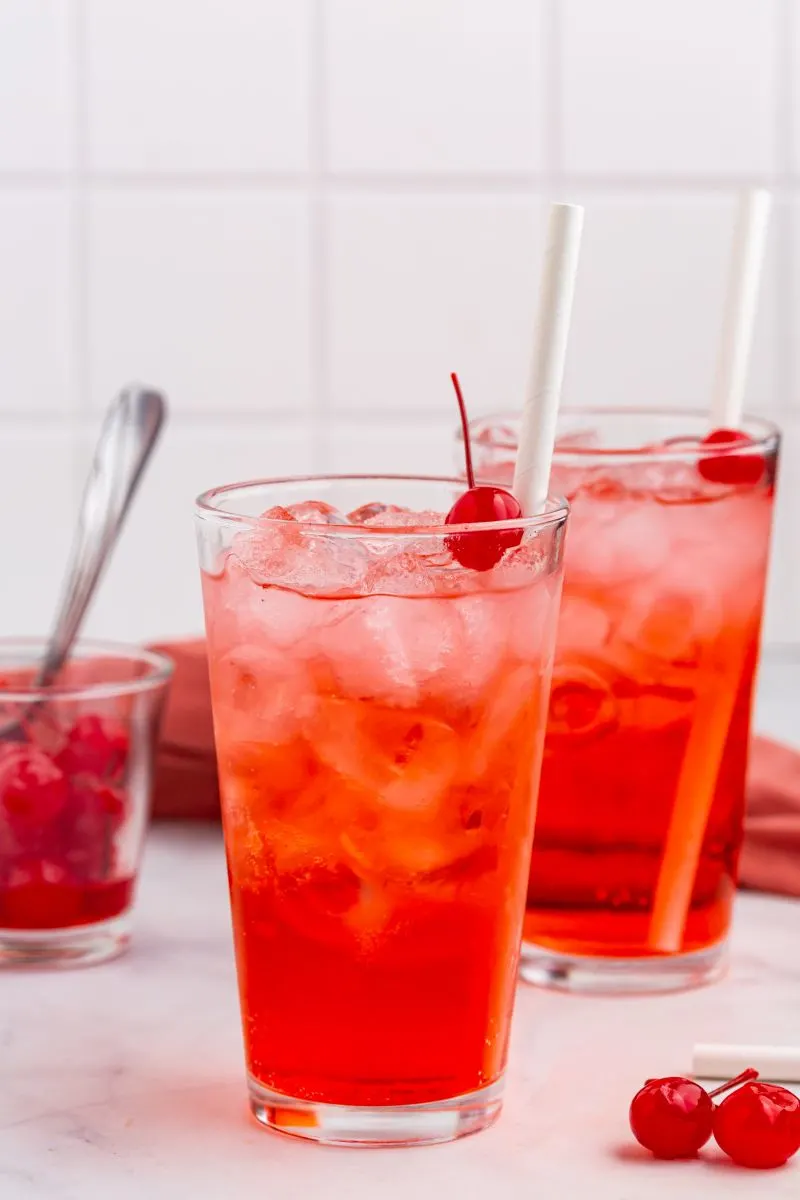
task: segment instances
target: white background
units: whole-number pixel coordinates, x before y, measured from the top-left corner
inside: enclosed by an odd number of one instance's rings
[[[131,639],[193,632],[201,626],[190,505],[199,489],[237,477],[327,469],[447,469],[455,414],[447,373],[459,369],[473,413],[518,405],[524,384],[546,205],[551,198],[586,203],[587,216],[566,399],[590,403],[705,404],[709,392],[736,192],[745,182],[767,182],[777,197],[748,406],[777,418],[787,433],[767,632],[773,645],[799,643],[800,411],[798,388],[800,117],[800,2],[781,0],[0,0],[0,475],[4,496],[0,632],[37,634],[48,622],[98,415],[119,385],[136,377],[166,388],[174,417],[93,613],[92,633]]]

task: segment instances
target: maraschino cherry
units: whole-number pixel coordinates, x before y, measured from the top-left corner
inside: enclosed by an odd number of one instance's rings
[[[523,514],[517,499],[509,492],[499,487],[488,485],[476,486],[473,467],[470,438],[466,409],[457,374],[450,374],[457,397],[463,432],[468,490],[453,505],[446,517],[446,523],[459,525],[521,519]],[[454,558],[463,566],[480,571],[488,570],[498,563],[505,552],[520,543],[522,536],[522,529],[514,529],[464,533],[449,535],[446,539],[447,546]]]
[[[735,1163],[746,1167],[767,1169],[781,1166],[800,1149],[800,1099],[786,1088],[759,1081],[747,1083],[729,1096],[713,1111],[713,1132],[717,1144]]]
[[[750,1067],[739,1076],[709,1093],[700,1084],[683,1077],[670,1077],[648,1080],[631,1102],[629,1118],[631,1129],[637,1140],[657,1158],[672,1159],[693,1157],[711,1137],[715,1111],[712,1098],[731,1088],[757,1077],[757,1071]]]
[[[755,485],[761,480],[765,467],[765,461],[761,455],[733,454],[719,454],[699,459],[697,466],[700,475],[710,482],[731,485]],[[702,439],[702,445],[719,446],[727,445],[732,448],[753,443],[752,439],[740,431],[721,427],[712,431]]]

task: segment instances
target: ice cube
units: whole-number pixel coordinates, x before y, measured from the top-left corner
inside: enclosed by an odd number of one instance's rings
[[[423,882],[427,884],[440,884],[459,885],[465,883],[472,883],[482,876],[496,871],[499,861],[499,848],[497,842],[482,840],[472,847],[465,849],[464,853],[428,871]]]
[[[260,519],[264,521],[273,521],[277,520],[286,521],[292,521],[296,520],[292,513],[286,508],[282,506],[273,506],[262,513]]]
[[[365,598],[356,605],[351,605],[343,620],[322,636],[322,648],[341,694],[353,698],[373,698],[397,705],[411,707],[426,695],[440,695],[439,685],[446,669],[454,670],[458,661],[459,625],[451,600],[436,601],[377,595]]]
[[[276,521],[237,535],[233,542],[232,556],[244,565],[254,581],[263,585],[278,584],[311,595],[329,595],[360,590],[369,562],[366,551],[358,539],[345,535],[337,536],[334,525],[330,526],[330,533],[315,533],[312,526],[293,519],[289,521]],[[348,524],[343,517],[339,523]]]
[[[262,589],[261,602],[261,616],[264,632],[271,643],[305,660],[312,658],[316,652],[316,636],[328,627],[336,624],[347,613],[347,601],[306,596],[278,587]]]
[[[407,815],[390,814],[383,818],[376,831],[369,833],[357,831],[354,836],[360,843],[360,852],[369,864],[369,871],[382,881],[392,880],[411,881],[443,870],[459,856],[460,840],[453,841],[446,828],[437,828],[435,821],[422,821],[410,819]]]
[[[521,722],[531,720],[532,709],[540,703],[541,677],[533,665],[524,665],[501,677],[489,694],[478,725],[462,749],[460,778],[465,782],[474,783],[507,760],[507,749],[514,753],[518,748],[509,742]]]
[[[547,727],[548,740],[562,737],[586,739],[606,735],[614,731],[619,723],[619,706],[612,689],[614,673],[606,664],[580,659],[568,653],[557,657],[552,680]]]
[[[642,588],[629,599],[623,616],[615,631],[616,638],[633,646],[643,655],[665,664],[693,668],[699,664],[701,650],[700,642],[696,632],[697,620],[696,607],[690,596],[678,593],[670,594],[660,590],[655,594],[651,589]]]
[[[243,644],[219,658],[212,655],[210,667],[212,688],[218,720],[226,742],[250,742],[277,745],[287,742],[296,735],[313,707],[315,691],[312,679],[301,661],[295,660],[266,644]]]
[[[212,658],[217,658],[243,644],[263,645],[267,654],[271,647],[283,650],[291,649],[293,656],[303,659],[312,656],[315,631],[328,621],[335,621],[337,614],[337,602],[307,597],[279,586],[269,586],[254,581],[248,570],[237,558],[230,557],[222,580],[204,583],[208,640]]]
[[[476,445],[484,445],[506,447],[516,447],[518,440],[518,430],[510,426],[495,424],[486,424],[471,438]]]
[[[653,533],[657,518],[653,507],[641,499],[631,498],[627,493],[611,489],[602,497],[583,493],[575,499],[570,524],[565,543],[565,575],[570,587],[584,586],[588,589],[610,586],[618,589],[638,579],[645,579],[659,571],[668,563],[672,550],[668,539]]]
[[[555,443],[555,453],[562,452],[568,453],[573,450],[591,450],[600,446],[600,435],[598,430],[591,427],[569,431],[565,431],[558,436]]]
[[[373,703],[330,698],[321,700],[311,719],[306,722],[306,735],[318,758],[343,778],[372,796],[377,807],[428,814],[436,811],[457,770],[460,754],[460,743],[453,729],[443,722],[422,713],[389,708]]]
[[[301,547],[301,534],[296,521],[270,518],[256,529],[249,529],[236,534],[233,540],[230,556],[244,566],[255,582],[272,583],[287,571]]]
[[[348,514],[348,519],[350,523],[360,525],[368,523],[373,519],[387,513],[400,513],[406,511],[394,505],[386,505],[379,502],[373,502],[362,505]]]
[[[371,527],[414,528],[421,528],[433,526],[443,526],[445,522],[445,514],[431,510],[423,510],[417,511],[391,506],[387,506],[382,508],[373,515],[365,519],[362,523]]]
[[[562,462],[555,461],[553,465],[550,480],[550,491],[553,495],[562,496],[571,501],[587,486],[593,475],[592,471],[583,466],[566,465]]]
[[[419,690],[401,628],[401,601],[387,597],[370,597],[357,602],[347,601],[342,620],[322,633],[319,647],[331,671],[340,695],[353,698],[371,698],[404,706],[413,706],[419,699]]]
[[[608,639],[611,627],[611,620],[605,608],[594,602],[589,597],[565,589],[559,614],[558,635],[560,645],[574,649],[598,650]]]
[[[310,500],[289,505],[287,510],[292,519],[302,523],[330,525],[347,525],[351,523],[350,518],[329,504],[320,500]]]
[[[522,588],[504,595],[505,611],[502,618],[506,627],[509,653],[517,660],[536,663],[539,670],[549,665],[554,651],[558,621],[560,580],[550,576],[541,578],[533,587]]]
[[[475,593],[461,596],[450,602],[457,624],[455,652],[445,666],[443,678],[439,680],[439,694],[448,693],[453,701],[460,698],[465,705],[474,703],[485,690],[490,680],[500,668],[507,652],[508,630],[507,620],[516,597],[513,593],[503,594]]]
[[[698,471],[695,463],[673,462],[654,465],[648,479],[642,481],[643,490],[647,488],[657,502],[664,505],[705,503],[721,499],[731,494],[735,489],[729,485],[706,480]]]
[[[365,576],[365,593],[401,596],[412,596],[416,594],[436,594],[438,581],[435,568],[451,563],[450,555],[442,555],[441,559],[437,558],[432,570],[428,562],[423,562],[418,554],[405,550],[398,553],[379,554],[369,567]],[[380,549],[377,545],[373,545],[372,550]],[[381,549],[386,546],[385,541]]]

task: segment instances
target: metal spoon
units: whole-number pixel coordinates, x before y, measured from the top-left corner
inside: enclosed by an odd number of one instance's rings
[[[110,405],[101,430],[83,496],[67,574],[59,606],[43,658],[33,684],[36,688],[47,688],[57,676],[68,657],[151,453],[158,439],[166,414],[166,401],[158,391],[134,385],[123,390]],[[25,720],[40,702],[35,702],[24,716],[0,729],[0,741],[26,739]]]

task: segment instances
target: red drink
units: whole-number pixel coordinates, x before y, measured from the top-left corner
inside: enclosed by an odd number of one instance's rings
[[[746,758],[772,514],[777,438],[771,427],[753,428],[754,446],[701,445],[690,415],[586,414],[584,430],[564,439],[557,450],[552,487],[567,494],[572,512],[565,556],[565,578],[528,894],[522,974],[526,978],[559,986],[658,990],[705,980],[719,970],[730,918],[742,832]],[[486,429],[477,436],[483,478],[505,478],[509,456],[497,443],[510,440]]]
[[[364,506],[347,521],[322,504],[274,510],[269,521],[241,523],[228,551],[207,559],[203,578],[216,734],[245,1042],[253,1110],[265,1123],[321,1140],[359,1143],[443,1140],[482,1127],[497,1114],[508,1041],[559,586],[559,546],[564,510],[522,524],[526,538],[491,571],[464,570],[448,552],[441,514]],[[413,495],[412,482],[311,480],[290,484],[221,490],[217,504],[261,506],[312,491],[334,496],[349,508],[368,491],[394,488],[402,500]],[[416,486],[444,509],[453,485],[420,481]],[[199,516],[217,530],[213,493]]]

